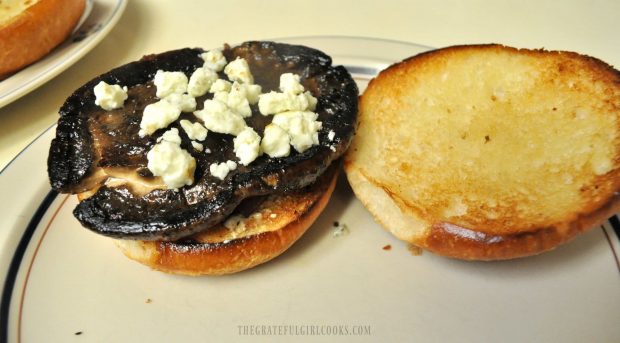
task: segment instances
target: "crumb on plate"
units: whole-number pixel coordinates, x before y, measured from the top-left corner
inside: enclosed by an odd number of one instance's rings
[[[349,233],[349,230],[346,224],[335,221],[333,226],[334,226],[333,232],[332,233],[333,237],[339,237],[345,235]]]

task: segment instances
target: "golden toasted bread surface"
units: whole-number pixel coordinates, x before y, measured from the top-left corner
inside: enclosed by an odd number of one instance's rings
[[[356,194],[380,223],[399,238],[446,255],[471,259],[495,259],[529,255],[550,249],[592,225],[592,219],[613,213],[617,200],[615,194],[620,188],[619,160],[620,152],[620,74],[610,66],[596,59],[574,53],[537,50],[519,50],[499,45],[452,46],[418,55],[390,67],[371,82],[360,100],[360,126],[344,163],[348,177]],[[505,247],[498,249],[500,240]]]

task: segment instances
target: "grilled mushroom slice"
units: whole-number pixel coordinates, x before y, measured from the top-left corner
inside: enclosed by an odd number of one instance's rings
[[[315,49],[278,43],[253,41],[234,47],[224,46],[223,53],[229,62],[240,56],[248,61],[255,83],[262,86],[262,92],[278,91],[280,74],[291,72],[300,75],[302,85],[318,99],[315,111],[323,125],[319,135],[319,144],[299,153],[292,149],[289,157],[273,158],[263,154],[247,166],[241,165],[221,180],[211,175],[208,168],[211,163],[237,159],[233,150],[233,136],[210,132],[203,143],[210,153],[196,151],[178,122],[183,119],[197,120],[192,113],[184,113],[167,128],[143,137],[138,134],[143,111],[146,106],[159,100],[152,80],[157,70],[181,71],[189,77],[195,69],[202,66],[204,62],[200,56],[204,50],[187,48],[144,57],[140,60],[117,68],[90,81],[73,93],[61,107],[56,136],[51,145],[48,161],[48,172],[53,189],[67,193],[81,193],[83,199],[73,213],[85,227],[104,235],[121,238],[147,240],[175,240],[204,230],[223,220],[246,198],[301,188],[313,182],[332,162],[340,157],[348,147],[356,128],[358,88],[344,66],[333,66],[330,57]],[[166,129],[179,128],[181,144],[196,160],[194,183],[176,190],[168,189],[147,168],[147,153]],[[95,105],[94,87],[101,81],[128,86],[128,97],[122,108],[107,111]],[[254,104],[251,117],[246,118],[246,123],[262,136],[265,126],[271,122],[271,116],[261,115]],[[212,93],[196,98],[199,111],[204,101],[212,97]]]

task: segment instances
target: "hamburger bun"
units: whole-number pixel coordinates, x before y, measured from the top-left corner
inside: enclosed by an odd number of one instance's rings
[[[0,80],[24,67],[42,58],[68,37],[78,22],[84,11],[86,0],[4,0],[0,9]]]
[[[217,275],[237,272],[270,260],[285,251],[309,228],[329,200],[344,153],[353,137],[357,115],[358,87],[344,67],[332,65],[329,56],[312,48],[273,42],[249,41],[233,47],[226,44],[220,49],[185,48],[146,56],[96,77],[75,91],[60,109],[60,118],[47,160],[51,187],[60,192],[77,194],[80,201],[72,213],[85,228],[114,239],[128,257],[160,271],[191,275]]]
[[[440,255],[469,260],[495,260],[529,256],[550,250],[598,224],[620,208],[620,73],[602,61],[572,52],[518,49],[499,45],[451,46],[418,55],[386,68],[372,81],[360,99],[359,129],[345,158],[345,171],[355,194],[384,228],[400,239]]]

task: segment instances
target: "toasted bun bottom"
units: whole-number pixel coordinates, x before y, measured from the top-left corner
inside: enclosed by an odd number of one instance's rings
[[[114,241],[126,256],[156,270],[169,273],[189,275],[218,275],[234,273],[250,268],[268,261],[281,254],[287,249],[313,224],[328,202],[334,189],[338,174],[340,163],[333,163],[315,183],[301,190],[283,194],[266,196],[248,215],[240,214],[232,214],[227,221],[207,231],[183,240],[174,242],[119,240]]]
[[[517,49],[499,45],[449,47],[418,55],[391,66],[371,81],[360,99],[359,128],[345,158],[345,170],[354,192],[381,225],[401,239],[442,255],[465,259],[485,260],[506,259],[532,255],[547,251],[591,228],[619,209],[620,171],[620,73],[600,60],[570,52]]]
[[[85,7],[86,0],[40,0],[33,5],[27,8],[4,26],[0,26],[0,79],[6,78],[12,73],[40,59],[67,38],[81,17]]]

